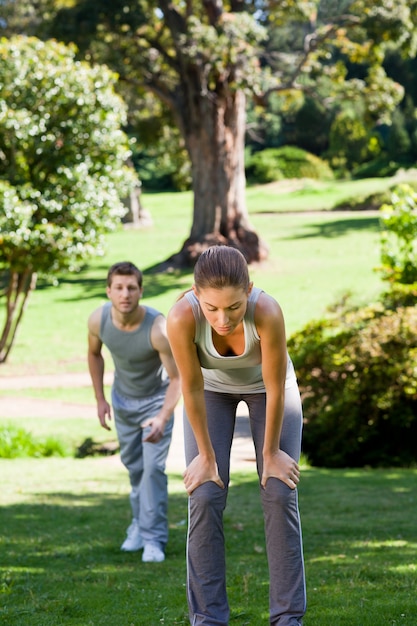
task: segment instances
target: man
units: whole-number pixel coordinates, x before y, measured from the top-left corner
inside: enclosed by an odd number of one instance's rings
[[[167,478],[165,471],[166,461],[172,436],[174,409],[180,397],[180,380],[167,337],[165,316],[154,309],[139,303],[143,293],[141,271],[129,261],[114,264],[108,271],[106,292],[110,301],[97,309],[90,315],[88,322],[88,365],[96,397],[98,417],[102,427],[110,431],[111,408],[106,399],[103,385],[104,369],[103,344],[108,348],[113,359],[115,370],[111,396],[115,425],[120,446],[121,459],[129,473],[131,487],[130,500],[133,516],[126,538],[121,547],[125,551],[136,551],[143,548],[142,562],[162,562],[165,558],[165,549],[168,538],[167,503],[168,499]]]

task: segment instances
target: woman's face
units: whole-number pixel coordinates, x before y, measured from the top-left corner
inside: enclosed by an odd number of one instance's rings
[[[194,285],[194,292],[198,299],[203,313],[210,325],[217,334],[221,336],[226,336],[232,334],[241,323],[246,312],[248,297],[252,288],[252,282],[247,291],[239,287],[205,288],[198,291]]]

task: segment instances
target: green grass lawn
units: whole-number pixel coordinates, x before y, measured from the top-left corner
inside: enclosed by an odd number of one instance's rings
[[[142,564],[139,554],[122,553],[119,548],[129,521],[128,488],[125,471],[116,458],[60,459],[0,461],[2,480],[0,518],[0,622],[9,626],[147,626],[187,624],[185,592],[185,550],[187,502],[180,475],[172,474],[169,481],[169,506],[170,536],[166,561],[161,564]],[[323,470],[304,468],[299,489],[303,530],[309,607],[304,626],[412,626],[416,624],[417,545],[415,526],[417,471]],[[230,623],[239,626],[268,624],[268,577],[258,488],[254,472],[246,471],[233,474],[225,520],[227,548],[228,591],[232,612]]]
[[[376,178],[351,181],[329,181],[325,182],[312,180],[302,181],[284,181],[267,185],[248,187],[247,196],[248,207],[253,211],[291,212],[324,211],[332,210],[336,206],[353,198],[365,198],[373,194],[383,192],[393,184],[393,178]],[[280,190],[279,195],[276,190]]]
[[[92,386],[74,387],[65,387],[53,386],[50,388],[38,388],[30,387],[17,390],[19,398],[33,398],[47,400],[58,400],[66,403],[87,404],[95,405],[95,401],[94,392]],[[1,396],[11,398],[16,397],[17,393],[16,389],[1,389]],[[110,386],[105,385],[106,396],[110,398]],[[51,383],[53,382],[53,378],[51,378]]]

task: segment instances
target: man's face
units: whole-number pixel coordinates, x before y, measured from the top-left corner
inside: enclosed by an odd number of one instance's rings
[[[111,286],[106,288],[107,295],[112,303],[113,307],[121,314],[128,314],[135,310],[142,295],[142,289],[138,284],[136,277],[132,275],[121,275],[115,274],[112,278]]]

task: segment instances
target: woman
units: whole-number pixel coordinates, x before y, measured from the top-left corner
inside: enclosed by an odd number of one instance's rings
[[[301,533],[296,489],[300,474],[298,463],[301,445],[302,414],[300,397],[293,366],[287,352],[283,314],[277,302],[250,282],[246,260],[240,252],[227,246],[215,246],[206,250],[196,263],[193,288],[181,297],[168,314],[168,336],[181,377],[185,414],[184,426],[186,465],[184,483],[189,496],[189,518],[187,554],[187,593],[191,625],[228,626],[229,610],[226,590],[223,512],[226,504],[230,465],[230,454],[237,408],[240,401],[247,403],[256,456],[265,524],[266,542],[270,579],[270,625],[286,626],[301,624],[306,602]]]

